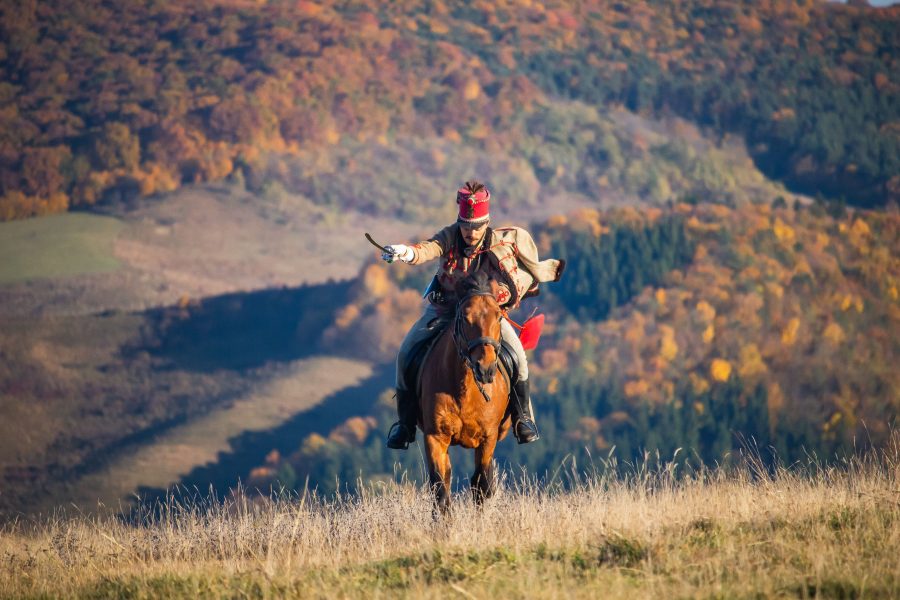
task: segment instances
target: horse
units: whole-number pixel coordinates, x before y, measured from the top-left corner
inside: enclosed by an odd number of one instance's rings
[[[475,470],[471,478],[471,488],[475,502],[481,503],[495,492],[493,457],[496,444],[506,436],[512,424],[508,409],[510,382],[498,371],[501,336],[500,322],[503,314],[496,300],[497,284],[481,272],[462,281],[457,288],[457,301],[454,319],[436,340],[422,367],[419,401],[418,424],[424,435],[428,472],[436,507],[443,515],[450,512],[451,463],[448,451],[450,446],[458,445],[475,450]]]

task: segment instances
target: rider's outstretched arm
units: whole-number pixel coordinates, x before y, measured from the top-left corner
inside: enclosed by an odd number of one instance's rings
[[[397,260],[412,264],[421,264],[442,256],[451,248],[456,235],[455,224],[443,229],[427,240],[408,246],[401,244],[392,245],[385,247],[393,253],[383,253],[382,258],[387,262],[393,262]]]

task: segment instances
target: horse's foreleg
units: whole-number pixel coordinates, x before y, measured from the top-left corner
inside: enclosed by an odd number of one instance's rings
[[[479,504],[493,495],[495,491],[494,469],[493,456],[497,441],[496,437],[486,441],[475,449],[475,470],[471,479],[471,488],[475,502]]]
[[[450,506],[451,466],[448,450],[449,442],[444,436],[430,434],[425,436],[425,442],[429,472],[429,480],[434,496],[436,508],[443,514],[449,514]]]

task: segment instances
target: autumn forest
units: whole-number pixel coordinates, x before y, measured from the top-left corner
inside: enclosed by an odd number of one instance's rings
[[[0,218],[9,220],[165,192],[190,183],[240,177],[259,187],[273,180],[324,203],[353,203],[349,190],[327,189],[334,173],[348,169],[341,154],[354,144],[405,145],[441,139],[491,155],[501,149],[508,159],[493,167],[517,184],[512,193],[539,184],[596,196],[617,185],[616,153],[601,138],[586,144],[555,138],[553,131],[535,131],[535,121],[546,121],[546,95],[656,115],[676,114],[723,134],[742,135],[762,172],[796,190],[860,206],[881,207],[900,198],[900,96],[897,9],[875,10],[803,0],[772,2],[692,0],[659,4],[616,2],[472,2],[406,1],[375,6],[362,1],[249,3],[209,2],[29,0],[5,4],[0,15]],[[674,199],[685,190],[657,174],[639,191],[657,200]],[[385,190],[376,189],[377,205],[387,209]]]

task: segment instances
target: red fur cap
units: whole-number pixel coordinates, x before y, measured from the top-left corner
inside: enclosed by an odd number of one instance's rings
[[[473,192],[468,186],[459,189],[457,193],[457,202],[459,206],[458,220],[467,223],[478,223],[487,222],[489,218],[490,191],[485,187],[481,187],[477,192]]]

